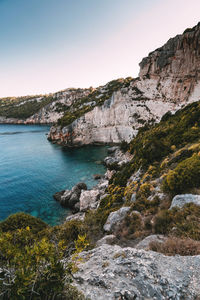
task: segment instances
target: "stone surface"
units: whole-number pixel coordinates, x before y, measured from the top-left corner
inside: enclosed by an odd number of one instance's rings
[[[73,209],[74,207],[77,212],[77,207],[75,207],[76,205],[79,201],[81,193],[82,190],[86,190],[87,189],[87,185],[86,184],[81,182],[81,183],[76,184],[71,190],[65,190],[63,194],[63,191],[59,192],[54,195],[54,198],[58,201],[59,201],[62,206]],[[62,196],[61,194],[62,192]],[[55,197],[56,195],[56,199]]]
[[[136,193],[135,193],[133,194],[132,194],[131,198],[131,202],[135,202],[136,200]]]
[[[97,241],[96,245],[97,247],[101,246],[105,244],[114,245],[112,244],[116,243],[117,239],[115,235],[111,234],[112,235],[107,235],[105,236],[101,239]]]
[[[196,299],[196,296],[200,294],[200,287],[199,283],[200,273],[200,256],[188,256],[184,257],[178,256],[172,257],[163,255],[155,252],[140,250],[132,248],[122,248],[116,245],[103,245],[90,251],[82,253],[80,256],[82,259],[78,265],[79,271],[74,274],[74,285],[87,297],[92,300],[136,299],[137,300],[153,299],[158,300],[184,300],[182,299],[192,300]]]
[[[168,238],[163,235],[157,234],[159,235],[152,235],[148,236],[141,241],[136,245],[136,249],[140,249],[149,250],[149,246],[151,242],[156,242],[163,243]]]
[[[80,221],[84,221],[85,215],[85,213],[79,212],[77,213],[76,214],[67,216],[66,219],[67,223],[69,221],[76,220]]]
[[[107,232],[112,232],[115,228],[116,230],[116,225],[117,227],[122,220],[123,220],[130,210],[130,207],[121,207],[120,209],[114,212],[111,212],[103,228]]]
[[[55,200],[60,202],[61,200],[61,195],[62,197],[65,192],[65,190],[61,190],[63,191],[58,192],[53,195],[53,197]]]
[[[97,206],[100,195],[99,190],[90,190],[86,191],[82,190],[80,197],[80,210],[81,212],[86,211],[89,209],[95,209]]]
[[[177,207],[182,208],[185,204],[189,203],[193,203],[197,205],[200,205],[200,195],[186,194],[180,194],[182,195],[177,195],[173,198],[170,208],[171,210],[173,207]]]

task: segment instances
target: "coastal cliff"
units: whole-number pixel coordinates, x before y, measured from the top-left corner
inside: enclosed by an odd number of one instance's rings
[[[89,144],[114,143],[119,143],[124,140],[128,142],[135,136],[139,128],[146,124],[148,125],[160,121],[163,115],[169,111],[173,113],[188,104],[200,100],[200,94],[200,24],[197,24],[194,28],[185,30],[183,34],[170,39],[164,46],[150,53],[148,57],[144,58],[140,64],[140,69],[139,78],[134,79],[129,81],[126,85],[118,86],[109,97],[100,105],[94,104],[94,108],[87,112],[81,112],[77,108],[78,113],[76,118],[70,122],[59,123],[51,128],[49,135],[50,140],[70,146],[77,146]],[[94,102],[95,98],[90,94],[90,100]],[[104,89],[108,88],[105,85]]]

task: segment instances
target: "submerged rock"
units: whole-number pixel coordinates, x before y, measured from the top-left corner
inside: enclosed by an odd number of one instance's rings
[[[78,267],[78,271],[74,275],[74,285],[87,297],[92,300],[134,299],[139,300],[149,299],[162,300],[172,299],[177,300],[185,299],[190,300],[195,300],[200,293],[199,277],[200,279],[200,256],[165,256],[156,252],[140,250],[133,248],[122,248],[116,245],[113,246],[105,244],[88,252],[81,253]]]
[[[95,180],[98,180],[102,178],[104,176],[100,174],[94,174],[93,177]]]
[[[183,194],[181,195],[177,195],[173,198],[170,208],[171,210],[173,207],[177,207],[182,208],[185,204],[192,203],[198,205],[200,205],[200,195],[187,194]]]

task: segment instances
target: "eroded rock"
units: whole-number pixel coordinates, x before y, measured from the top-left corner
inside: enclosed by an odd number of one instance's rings
[[[123,220],[130,210],[130,207],[121,207],[120,209],[114,212],[111,212],[104,226],[104,230],[107,232],[113,232],[113,230],[115,230],[117,225]]]
[[[167,239],[168,238],[163,235],[157,234],[159,235],[152,235],[148,236],[141,241],[136,245],[136,248],[139,249],[149,250],[149,246],[151,242],[157,242],[162,243],[166,241]]]
[[[183,194],[181,195],[177,195],[173,198],[170,208],[171,210],[173,207],[177,207],[182,208],[185,204],[192,203],[197,204],[195,205],[200,205],[200,195],[187,194]]]
[[[80,210],[81,212],[86,211],[89,209],[95,209],[97,206],[100,195],[100,194],[99,190],[92,190],[84,191],[84,189],[81,193],[80,198]]]
[[[164,300],[168,299],[175,300],[183,300],[181,299],[194,300],[200,293],[200,287],[199,283],[200,273],[200,256],[165,256],[156,252],[140,250],[133,248],[122,248],[116,245],[113,246],[105,244],[90,251],[80,254],[81,259],[78,266],[79,270],[74,276],[74,285],[87,297],[92,300],[97,300],[131,299],[142,300],[147,299]]]

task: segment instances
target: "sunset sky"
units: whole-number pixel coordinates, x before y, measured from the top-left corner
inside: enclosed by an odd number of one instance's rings
[[[169,38],[181,33],[187,28],[196,25],[200,20],[200,0],[185,1],[181,0],[84,0],[0,0],[0,97],[37,94],[53,92],[70,87],[80,87],[99,86],[113,79],[130,76],[137,77],[139,69],[138,65],[142,58],[148,55],[148,53],[163,45]]]

